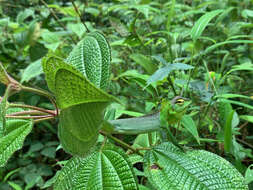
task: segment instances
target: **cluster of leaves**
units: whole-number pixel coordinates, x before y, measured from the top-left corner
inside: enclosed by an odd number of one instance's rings
[[[192,100],[192,105],[178,127],[171,129],[178,144],[206,150],[218,154],[231,162],[246,178],[248,185],[253,180],[251,166],[253,158],[253,133],[252,128],[253,118],[252,83],[253,61],[252,31],[253,11],[249,9],[253,4],[251,0],[201,1],[196,0],[190,1],[183,0],[159,1],[140,0],[120,1],[96,1],[77,4],[78,8],[84,21],[90,31],[97,29],[104,32],[112,48],[112,69],[111,82],[109,90],[112,94],[120,98],[124,104],[113,103],[107,108],[105,119],[110,120],[121,118],[141,116],[159,111],[162,98],[171,99],[182,91],[184,96]],[[111,146],[107,146],[81,161],[76,158],[71,159],[58,176],[45,183],[59,168],[62,164],[59,160],[66,160],[70,157],[61,150],[55,151],[59,143],[54,122],[44,122],[35,125],[34,129],[25,142],[23,150],[16,153],[6,166],[0,170],[0,188],[7,188],[11,186],[15,189],[37,187],[46,188],[56,180],[55,188],[61,189],[69,186],[78,188],[78,184],[71,184],[71,179],[67,178],[73,174],[77,173],[75,177],[87,182],[86,187],[93,187],[94,183],[105,183],[102,178],[98,178],[99,170],[90,171],[93,168],[108,169],[105,162],[112,162],[114,156],[124,163],[129,177],[128,188],[133,189],[136,180],[130,171],[133,164],[141,189],[152,189],[152,185],[161,179],[175,181],[173,178],[167,179],[167,175],[171,169],[168,165],[161,173],[155,171],[170,158],[176,162],[180,162],[179,156],[183,157],[194,166],[197,153],[181,155],[173,145],[167,144],[161,144],[145,156],[145,167],[142,159],[135,155],[130,158],[131,164],[125,157],[122,151]],[[86,29],[80,21],[79,16],[72,4],[59,1],[52,1],[46,5],[44,1],[21,1],[17,3],[3,1],[1,6],[0,33],[1,37],[0,60],[12,75],[23,83],[46,89],[46,84],[42,74],[41,58],[51,51],[64,58],[76,43],[86,35]],[[12,97],[14,101],[51,109],[52,105],[45,99],[31,93],[21,93]],[[150,136],[142,134],[135,136],[120,135],[121,139],[137,148],[147,148],[150,144]],[[23,121],[12,124],[18,128],[12,132],[11,127],[7,134],[19,131],[24,133],[21,143],[30,131],[29,121],[25,130],[20,125]],[[86,171],[97,177],[88,183]],[[155,145],[159,139],[155,132],[151,139]],[[225,164],[221,170],[233,170]],[[166,187],[166,184],[158,183],[156,188]],[[4,92],[4,87],[0,85],[0,92]],[[219,178],[227,173],[218,173]],[[199,155],[209,153],[199,151]],[[84,170],[78,172],[76,170],[81,168]],[[146,168],[144,173],[142,167]]]

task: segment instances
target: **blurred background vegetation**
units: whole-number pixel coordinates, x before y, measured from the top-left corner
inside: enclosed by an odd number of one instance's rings
[[[173,131],[179,143],[185,145],[214,152],[228,160],[244,175],[246,170],[253,162],[253,65],[253,0],[247,0],[124,0],[104,1],[100,0],[86,1],[74,1],[80,13],[80,17],[70,1],[64,0],[0,0],[0,61],[14,78],[29,86],[48,90],[41,67],[41,60],[49,51],[55,51],[60,57],[66,57],[76,43],[86,35],[87,31],[82,22],[84,22],[90,31],[98,30],[104,33],[110,43],[112,52],[112,70],[110,92],[121,99],[126,105],[112,104],[108,110],[114,112],[114,118],[122,118],[140,116],[158,111],[162,98],[170,99],[179,94],[184,88],[184,96],[191,99],[193,103],[191,114],[193,121],[192,128],[187,130],[182,128]],[[37,123],[25,142],[25,146],[10,159],[6,167],[0,169],[0,189],[48,189],[47,182],[61,167],[70,156],[61,149],[57,148],[59,144],[57,136],[57,121]],[[236,110],[232,123],[232,147],[228,152],[224,150],[224,120],[227,116],[225,111],[220,109],[220,105],[225,102],[233,107],[226,108]],[[54,109],[48,100],[35,94],[25,92],[12,96],[11,101],[24,103],[45,108]],[[193,26],[201,16],[215,10],[223,10],[212,18],[201,35],[195,37],[192,31]],[[189,70],[177,64],[176,69],[170,66],[174,63],[182,63],[192,65],[194,69]],[[124,136],[124,140],[130,143],[134,142],[135,137]],[[4,93],[5,87],[0,84],[0,96]],[[191,131],[198,131],[198,138],[195,137]],[[224,101],[220,102],[220,97],[224,97]],[[145,179],[141,182],[145,185]]]

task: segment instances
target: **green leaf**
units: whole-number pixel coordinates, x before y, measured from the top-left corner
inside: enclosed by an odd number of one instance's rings
[[[186,129],[187,130],[190,132],[200,145],[200,142],[198,132],[197,127],[194,121],[190,115],[185,115],[183,116],[181,121],[183,125]]]
[[[8,184],[15,190],[22,190],[22,187],[19,185],[13,182],[9,181],[8,180]]]
[[[249,115],[240,115],[240,118],[247,121],[251,123],[253,123],[253,116]]]
[[[66,60],[66,63],[68,63],[83,74],[86,78],[96,86],[106,90],[109,81],[110,73],[111,50],[109,45],[103,34],[97,32],[93,32],[85,36],[85,38],[76,45]]]
[[[102,125],[103,119],[103,111],[107,104],[107,103],[100,102],[98,103],[87,103],[78,105],[65,109],[61,110],[60,119],[60,123],[58,131],[58,135],[61,143],[65,151],[71,153],[72,155],[76,155],[84,157],[89,153],[96,144],[100,129]]]
[[[102,190],[100,189],[117,190],[121,189],[124,190],[133,190],[138,189],[136,179],[134,175],[133,169],[129,160],[127,156],[124,151],[116,147],[110,145],[106,145],[101,148],[97,147],[96,151],[95,151],[86,157],[82,159],[77,157],[74,157],[68,161],[57,177],[56,181],[54,185],[54,190],[67,190],[72,189],[79,190],[83,189]]]
[[[64,109],[69,107],[72,106],[85,103],[100,102],[105,102],[109,103],[114,101],[119,102],[116,98],[110,95],[96,87],[84,77],[81,73],[77,71],[72,68],[62,68],[57,71],[57,72],[55,76],[55,92],[57,103],[59,107],[59,108]]]
[[[239,94],[220,94],[222,95],[218,95],[214,97],[221,98],[227,98],[225,99],[230,98],[243,98],[251,100],[253,99],[251,97]]]
[[[29,120],[8,120],[6,126],[7,126],[7,130],[8,132],[4,137],[0,138],[0,167],[3,167],[14,152],[22,148],[23,144],[24,141],[27,135],[31,132],[33,123]]]
[[[238,105],[249,109],[253,109],[253,106],[252,106],[248,104],[247,104],[237,101],[224,99],[220,99],[220,102],[228,103]]]
[[[247,169],[245,173],[245,179],[247,184],[251,183],[252,181],[253,183],[253,168],[252,170],[253,164],[251,164]]]
[[[38,60],[32,63],[27,67],[26,68],[23,73],[21,79],[21,83],[26,82],[27,82],[33,78],[43,73],[42,67],[41,64],[41,59]]]
[[[191,36],[193,40],[194,41],[195,41],[199,38],[206,27],[211,20],[216,16],[224,11],[225,10],[214,10],[216,11],[212,11],[207,13],[200,17],[193,27],[191,31]]]
[[[209,53],[215,49],[221,46],[229,44],[252,44],[253,42],[253,40],[229,40],[231,41],[226,41],[217,43],[208,47],[205,49],[204,54],[208,54]]]
[[[225,151],[229,152],[231,151],[232,141],[232,124],[233,118],[235,111],[233,110],[229,110],[231,111],[227,113],[225,126],[224,133],[224,147]]]
[[[163,67],[159,69],[148,79],[147,84],[148,85],[154,82],[160,81],[162,80],[169,75],[171,71],[176,70],[187,70],[192,69],[195,67],[186,64],[180,63],[173,63],[175,64],[170,64],[167,66]]]
[[[151,59],[144,55],[143,54],[139,54],[135,53],[136,54],[131,54],[129,57],[133,60],[138,64],[143,67],[148,74],[152,74],[157,70],[157,66],[153,63]]]
[[[157,189],[170,190],[190,190],[201,189],[205,190],[212,189],[220,189],[229,190],[234,189],[239,190],[247,190],[248,188],[242,175],[227,161],[221,157],[209,152],[202,150],[196,150],[184,152],[169,142],[165,142],[153,148],[153,150],[146,152],[144,160],[145,162],[145,171],[151,184]]]

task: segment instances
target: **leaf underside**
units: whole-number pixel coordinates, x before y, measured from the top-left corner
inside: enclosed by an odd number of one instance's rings
[[[185,153],[183,152],[172,144],[168,142],[159,145],[155,147],[152,151],[147,152],[145,156],[145,171],[153,185],[155,187],[158,189],[169,190],[194,190],[198,189],[203,190],[219,189],[230,190],[248,190],[243,177],[229,162],[222,158],[212,153],[203,150],[199,150],[189,151]]]
[[[136,179],[134,175],[133,169],[125,153],[120,149],[111,145],[106,145],[100,150],[98,145],[95,151],[83,159],[76,157],[74,157],[68,161],[57,177],[54,187],[55,190],[67,190],[71,189],[80,190],[134,190],[138,189]]]

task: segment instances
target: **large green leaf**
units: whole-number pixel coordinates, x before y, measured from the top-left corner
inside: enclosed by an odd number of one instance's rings
[[[54,185],[54,190],[67,190],[71,189],[80,190],[134,190],[138,189],[136,178],[134,175],[133,169],[129,160],[127,156],[124,151],[116,147],[110,145],[106,145],[101,148],[97,147],[96,151],[95,151],[88,156],[83,159],[76,157],[74,157],[68,161],[57,177],[56,181]]]
[[[248,188],[243,177],[229,162],[222,158],[212,153],[202,150],[196,150],[184,152],[169,142],[165,142],[155,147],[151,151],[147,151],[145,157],[145,171],[150,181],[156,189],[169,190],[194,190],[198,189],[203,190],[216,189],[233,190],[247,190]]]
[[[108,103],[87,103],[83,104],[77,105],[61,110],[60,119],[60,123],[58,132],[61,143],[64,149],[65,150],[73,155],[86,156],[92,148],[96,143],[101,125],[103,121],[103,117],[102,113],[107,104]]]
[[[9,119],[6,123],[6,135],[0,138],[0,167],[3,167],[14,152],[22,148],[23,144],[24,141],[27,135],[31,132],[33,123],[32,122],[31,120],[23,120],[17,119],[19,120]]]
[[[95,144],[98,136],[98,133],[102,125],[104,110],[109,103],[113,101],[118,101],[117,99],[98,88],[87,79],[82,73],[78,71],[69,64],[66,63],[61,59],[54,56],[50,56],[44,60],[43,65],[49,87],[55,94],[58,106],[61,110],[60,117],[60,123],[58,132],[61,143],[64,149],[68,152],[74,155],[85,156]]]
[[[90,82],[79,72],[71,68],[61,68],[56,72],[55,79],[55,93],[58,106],[62,109],[64,109],[71,106],[85,103],[98,102],[109,102],[118,101],[117,99],[96,87]]]

